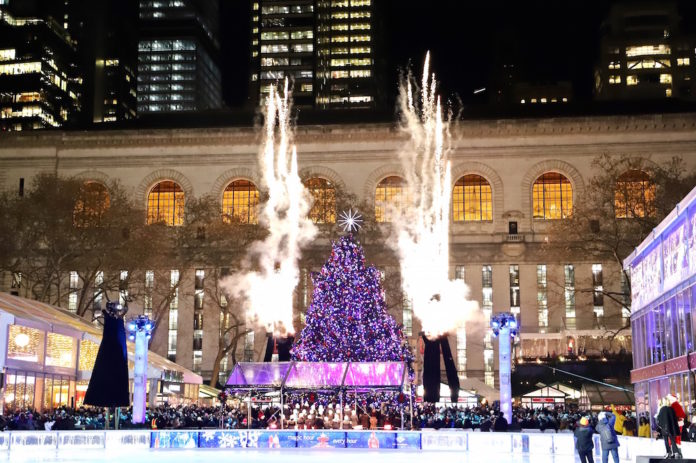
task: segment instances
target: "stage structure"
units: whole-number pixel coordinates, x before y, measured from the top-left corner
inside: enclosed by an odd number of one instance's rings
[[[499,341],[499,371],[500,409],[507,422],[511,424],[512,414],[511,375],[511,341],[517,334],[518,325],[514,315],[510,313],[498,313],[493,316],[491,320],[491,327],[494,337],[498,337]]]
[[[141,315],[130,319],[127,326],[129,333],[129,340],[135,342],[134,382],[133,385],[133,414],[132,421],[134,424],[145,423],[146,419],[147,385],[148,346],[154,326],[154,323],[145,315]]]
[[[340,403],[340,420],[343,421],[343,406],[344,394],[350,391],[356,394],[368,391],[389,391],[399,393],[405,390],[410,392],[412,388],[410,383],[407,364],[403,362],[240,362],[235,366],[226,384],[226,390],[247,395],[249,414],[253,394],[279,394],[282,410],[285,392],[329,392],[338,396]],[[281,429],[283,424],[281,419]]]

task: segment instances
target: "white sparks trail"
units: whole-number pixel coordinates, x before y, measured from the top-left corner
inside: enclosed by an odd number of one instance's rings
[[[268,194],[268,199],[261,210],[260,223],[268,229],[268,235],[264,240],[255,242],[250,249],[250,257],[256,256],[258,260],[257,268],[227,278],[222,284],[234,296],[242,300],[249,318],[278,335],[293,334],[293,293],[299,281],[299,262],[302,247],[308,244],[315,236],[318,230],[308,216],[311,205],[311,196],[298,175],[296,147],[292,144],[292,129],[290,119],[291,105],[287,78],[283,95],[273,87],[266,101],[265,124],[265,140],[258,159],[260,170],[262,174],[262,187]]]
[[[402,128],[410,137],[409,143],[400,154],[401,163],[404,170],[409,199],[403,211],[394,211],[395,250],[399,253],[403,288],[413,305],[414,314],[420,319],[423,331],[433,335],[443,334],[462,325],[477,313],[478,303],[468,300],[469,289],[462,280],[450,280],[449,275],[449,233],[451,194],[452,190],[450,164],[445,147],[445,141],[449,134],[449,123],[444,119],[439,97],[436,93],[437,86],[434,74],[430,75],[429,65],[430,57],[428,52],[425,60],[421,89],[417,86],[409,74],[400,84],[400,107]],[[421,98],[417,101],[418,91]]]

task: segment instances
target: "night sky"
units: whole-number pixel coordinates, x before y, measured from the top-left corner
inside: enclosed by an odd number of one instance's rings
[[[474,96],[473,91],[479,88],[491,88],[491,79],[502,64],[515,63],[519,80],[536,82],[565,80],[573,83],[576,102],[588,102],[592,99],[593,69],[598,56],[600,26],[615,0],[533,0],[515,1],[489,0],[477,2],[464,0],[376,0],[383,9],[381,29],[384,54],[383,68],[386,72],[387,91],[395,95],[398,72],[411,62],[419,71],[426,51],[431,50],[434,69],[442,85],[442,93],[447,96],[458,95],[465,104],[487,103],[490,99],[487,91]],[[249,73],[249,4],[242,0],[222,0],[222,50],[225,99],[230,106],[242,105],[247,97],[247,77]],[[678,1],[684,29],[695,23],[696,1]]]

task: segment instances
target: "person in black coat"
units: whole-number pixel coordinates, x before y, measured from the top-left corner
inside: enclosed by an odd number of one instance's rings
[[[660,401],[660,408],[657,417],[657,422],[664,440],[667,453],[667,458],[671,458],[675,457],[682,458],[682,454],[676,442],[676,436],[680,434],[679,426],[676,414],[670,405],[668,399],[664,398]]]
[[[579,455],[581,463],[594,463],[593,458],[593,451],[594,445],[592,436],[595,430],[591,427],[587,417],[582,417],[577,428],[575,429],[574,434],[576,441],[576,449]]]

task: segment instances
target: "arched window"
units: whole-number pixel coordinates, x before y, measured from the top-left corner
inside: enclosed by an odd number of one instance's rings
[[[461,178],[455,183],[452,200],[453,214],[453,219],[455,222],[470,221],[492,221],[492,191],[490,183],[483,177],[479,175],[471,174]]]
[[[308,217],[316,224],[327,224],[335,223],[336,219],[336,190],[333,184],[324,178],[311,178],[306,181],[305,185],[310,192],[314,201]]]
[[[573,197],[572,186],[569,180],[561,174],[556,172],[547,172],[540,176],[535,182],[533,186],[533,215],[534,219],[562,219],[571,216],[573,205]]]
[[[617,218],[638,218],[655,215],[655,184],[651,182],[648,174],[639,170],[630,170],[620,175],[616,182],[614,196],[615,214]]]
[[[228,185],[223,194],[222,207],[224,220],[227,222],[237,221],[243,224],[254,224],[258,223],[257,209],[259,201],[259,192],[255,184],[247,180],[235,180]]]
[[[81,186],[77,200],[76,199],[73,215],[73,221],[74,225],[79,227],[98,226],[101,224],[103,216],[110,207],[110,197],[107,188],[103,184],[92,181],[88,181]]]
[[[405,182],[401,177],[395,176],[390,176],[382,180],[378,185],[376,189],[375,200],[375,216],[377,222],[392,222],[396,215],[405,207],[407,199],[407,191]]]
[[[147,224],[163,223],[169,226],[179,226],[183,225],[184,219],[185,194],[181,187],[176,183],[172,181],[162,181],[153,187],[148,194],[147,211]]]

